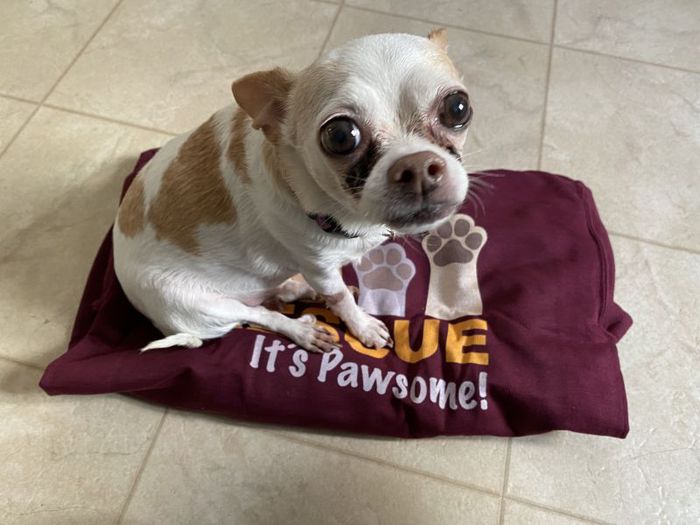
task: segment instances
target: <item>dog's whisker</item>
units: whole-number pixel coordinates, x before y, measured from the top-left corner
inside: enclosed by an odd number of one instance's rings
[[[392,239],[395,242],[401,245],[407,252],[411,250],[416,254],[420,256],[424,252],[416,246],[416,242],[419,243],[420,245],[421,240],[419,236],[414,234],[410,235],[399,235],[393,234]],[[410,240],[415,241],[415,242],[407,242]]]
[[[482,152],[485,149],[481,148],[480,149],[474,150],[472,150],[466,153],[463,153],[460,155],[460,159],[469,157]]]
[[[481,209],[482,213],[486,214],[485,207],[483,201],[479,195],[475,193],[473,193],[469,196],[474,200],[474,202],[478,204],[478,207],[475,206],[475,210],[477,210]]]
[[[474,178],[470,178],[470,183],[472,188],[486,190],[486,189],[490,190],[494,190],[494,185],[484,181]]]
[[[478,192],[487,190],[492,191],[494,186],[490,185],[483,186],[477,185],[472,185],[469,189],[466,201],[473,200],[475,203],[475,210],[480,208],[483,213],[487,213],[485,207],[482,197]]]

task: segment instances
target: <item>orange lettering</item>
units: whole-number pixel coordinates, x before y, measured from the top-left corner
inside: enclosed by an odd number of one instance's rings
[[[487,322],[481,319],[471,319],[455,324],[448,324],[446,343],[446,361],[451,363],[468,364],[488,365],[489,361],[489,354],[485,352],[464,352],[464,348],[472,346],[484,346],[486,343],[486,336],[481,334],[475,335],[465,335],[464,332],[468,330],[487,330]]]
[[[315,315],[318,319],[319,318],[323,319],[326,323],[340,324],[340,319],[328,309],[320,307],[308,307],[303,310],[302,315],[305,314]]]
[[[395,352],[399,358],[408,363],[415,363],[431,356],[438,350],[439,326],[439,320],[427,319],[424,322],[422,343],[419,349],[415,351],[410,347],[409,324],[409,320],[395,320],[394,325]]]

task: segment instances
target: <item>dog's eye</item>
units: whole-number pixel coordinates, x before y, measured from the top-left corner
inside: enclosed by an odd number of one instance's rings
[[[343,155],[349,154],[359,146],[361,141],[361,135],[360,130],[354,121],[346,117],[338,117],[326,123],[321,129],[320,141],[324,149],[330,154]]]
[[[472,113],[468,95],[463,92],[453,92],[445,97],[442,103],[439,115],[440,122],[446,127],[454,129],[459,129],[467,125],[471,121]]]

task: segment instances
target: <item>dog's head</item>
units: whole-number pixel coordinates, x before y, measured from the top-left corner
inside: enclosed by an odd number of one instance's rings
[[[397,232],[412,233],[432,228],[450,216],[466,198],[469,178],[459,160],[473,112],[469,97],[458,72],[447,54],[446,32],[437,29],[426,38],[404,34],[373,35],[354,40],[333,51],[300,73],[295,74],[279,69],[251,74],[233,83],[234,97],[253,120],[253,126],[263,130],[268,140],[284,150],[292,166],[291,185],[307,211],[332,215],[353,221],[387,225]]]

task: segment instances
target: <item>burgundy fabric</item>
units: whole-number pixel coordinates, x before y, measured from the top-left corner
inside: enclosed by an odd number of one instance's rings
[[[111,233],[106,236],[91,270],[67,352],[49,365],[39,384],[49,394],[94,394],[118,392],[168,406],[223,415],[242,420],[403,437],[486,434],[505,436],[533,434],[559,429],[621,437],[628,433],[627,403],[615,344],[631,325],[631,318],[613,301],[614,267],[611,247],[589,190],[580,182],[548,173],[495,170],[482,177],[492,187],[480,193],[484,209],[470,201],[463,209],[489,236],[478,255],[477,270],[483,313],[439,322],[439,349],[430,356],[410,364],[393,350],[380,357],[359,352],[349,345],[340,325],[334,324],[342,336],[342,352],[324,356],[300,351],[282,336],[250,328],[238,329],[197,349],[176,348],[139,353],[137,349],[162,335],[130,305],[113,274]],[[426,300],[431,266],[419,239],[407,238],[397,241],[416,268],[408,287],[405,316],[407,320],[410,348],[419,351],[423,338]],[[475,353],[468,364],[448,362],[446,344],[448,326],[479,318],[488,327],[465,332],[479,337],[461,350]],[[328,314],[320,305],[296,304],[292,315],[297,316],[310,307],[321,317]],[[358,285],[357,269],[349,265],[343,271],[347,284]],[[155,153],[151,150],[142,155],[124,187]],[[393,332],[400,316],[380,315]],[[357,371],[357,385],[352,383],[353,368]],[[371,379],[385,380],[384,389]]]

